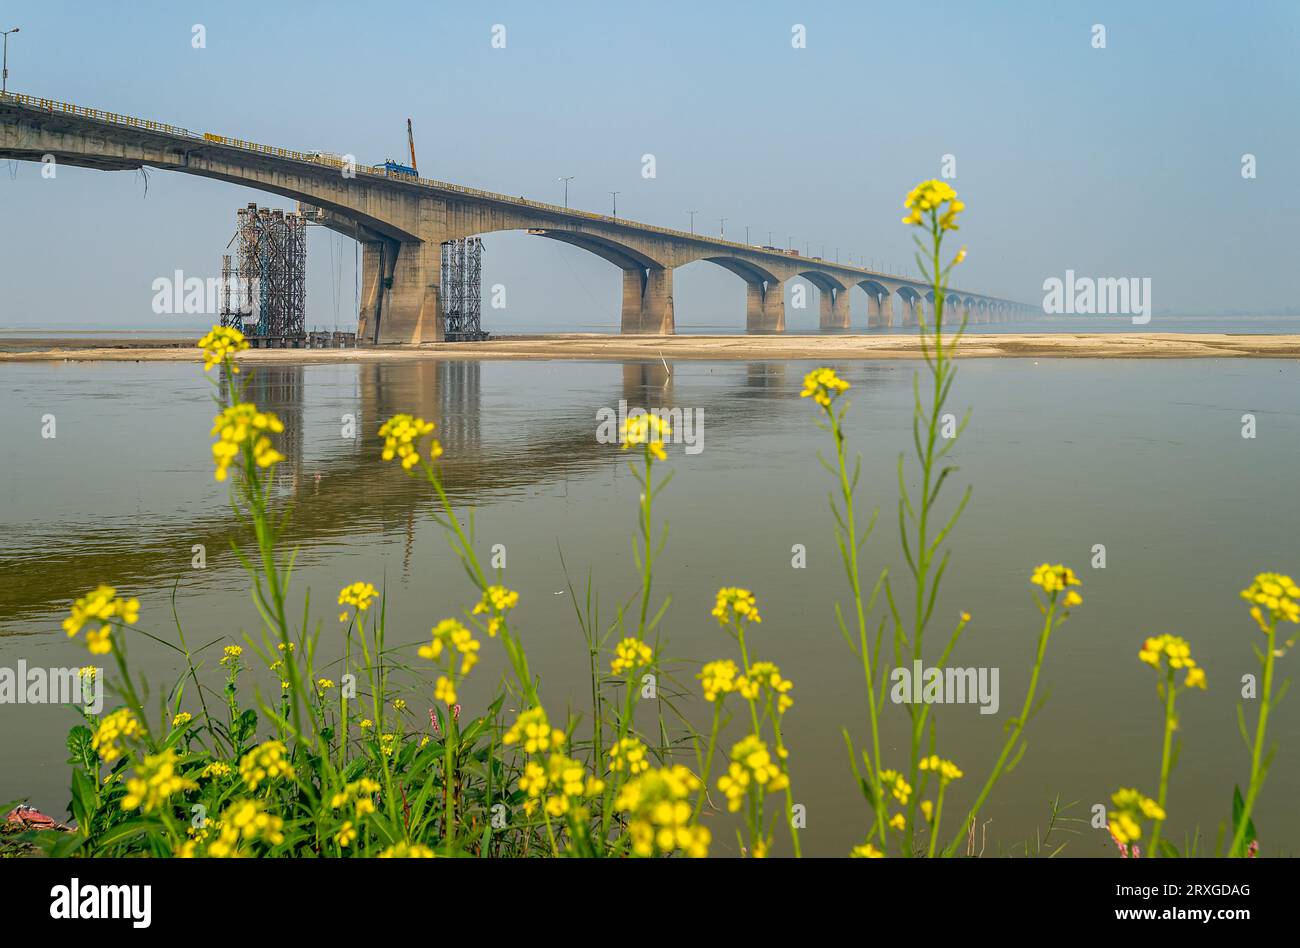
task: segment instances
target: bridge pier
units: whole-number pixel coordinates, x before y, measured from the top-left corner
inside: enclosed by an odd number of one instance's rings
[[[666,335],[675,333],[675,322],[673,298],[673,271],[669,268],[647,268],[637,267],[623,270],[623,298],[621,322],[621,332],[625,334],[653,334]]]
[[[832,288],[822,289],[820,296],[820,330],[825,331],[839,331],[846,332],[851,329],[851,314],[849,289]]]
[[[746,331],[752,333],[772,333],[785,331],[784,295],[784,281],[746,281]]]
[[[358,342],[364,344],[399,344],[443,341],[444,336],[443,315],[439,306],[441,250],[439,241],[402,242],[385,239],[362,244],[362,301],[358,319]]]
[[[868,328],[893,328],[893,317],[892,294],[888,292],[877,294],[868,294]]]

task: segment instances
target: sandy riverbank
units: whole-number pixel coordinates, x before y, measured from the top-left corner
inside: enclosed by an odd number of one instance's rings
[[[921,358],[920,337],[913,335],[622,336],[597,334],[556,334],[504,337],[480,343],[450,343],[326,350],[249,350],[240,357],[247,363],[314,363],[443,359],[525,360],[581,359],[586,360],[798,360],[911,359]],[[1300,335],[1256,335],[1147,333],[1033,334],[969,334],[960,342],[959,355],[968,358],[1010,357],[1023,358],[1215,358],[1223,357],[1300,358]],[[0,362],[59,361],[188,361],[200,358],[195,347],[146,345],[147,340],[79,346],[82,340],[49,340],[48,347],[0,352]]]

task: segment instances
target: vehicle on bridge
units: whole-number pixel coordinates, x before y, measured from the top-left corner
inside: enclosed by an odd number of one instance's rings
[[[414,178],[418,177],[417,171],[412,167],[398,163],[391,159],[387,159],[384,163],[373,165],[373,169],[377,172],[392,175],[396,175]]]

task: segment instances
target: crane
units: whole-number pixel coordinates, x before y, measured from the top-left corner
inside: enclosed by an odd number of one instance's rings
[[[407,123],[408,137],[411,165],[412,170],[418,174],[418,166],[416,160],[416,154],[414,142],[412,122],[408,116]]]

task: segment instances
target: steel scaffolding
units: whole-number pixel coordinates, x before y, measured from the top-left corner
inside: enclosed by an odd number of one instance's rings
[[[476,341],[488,338],[488,334],[481,329],[481,278],[482,242],[480,238],[471,237],[444,242],[441,246],[441,296],[446,325],[445,337],[446,341]]]
[[[240,327],[251,337],[279,340],[305,340],[306,250],[306,222],[302,215],[264,208],[251,203],[237,211],[236,235],[231,242],[237,242],[237,264],[233,263],[231,255],[223,255],[221,325]]]

